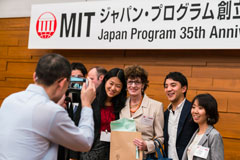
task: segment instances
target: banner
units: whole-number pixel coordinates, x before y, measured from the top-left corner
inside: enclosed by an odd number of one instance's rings
[[[110,1],[71,2],[67,3],[32,5],[29,39],[29,48],[32,49],[240,49],[240,0],[229,0],[225,1],[219,0],[183,0],[179,1],[173,0],[131,0],[117,1],[114,0]]]

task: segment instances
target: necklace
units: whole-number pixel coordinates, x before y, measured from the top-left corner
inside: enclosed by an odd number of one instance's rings
[[[140,101],[137,105],[137,107],[133,108],[131,108],[132,106],[131,105],[131,101],[130,103],[130,111],[131,113],[135,113],[139,108],[142,102],[143,96]],[[135,106],[136,106],[136,105],[132,105]]]

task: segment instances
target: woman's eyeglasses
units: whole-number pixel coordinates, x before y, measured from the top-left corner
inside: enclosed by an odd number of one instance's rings
[[[127,81],[127,85],[134,85],[132,84],[139,85],[143,83],[139,81],[133,81],[129,80],[131,81]]]

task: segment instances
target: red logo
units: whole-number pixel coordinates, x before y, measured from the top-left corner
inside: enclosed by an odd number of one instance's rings
[[[37,21],[36,27],[36,31],[39,37],[43,39],[47,39],[51,37],[55,32],[56,31],[57,23],[56,18],[53,13],[49,12],[46,12],[42,13],[39,17]]]

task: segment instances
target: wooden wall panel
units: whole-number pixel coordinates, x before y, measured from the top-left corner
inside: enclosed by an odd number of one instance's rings
[[[240,140],[235,139],[223,138],[224,148],[225,146],[224,151],[224,159],[227,160],[239,160],[240,158],[239,150],[240,148]]]
[[[31,78],[32,79],[23,78],[25,79],[21,78],[23,79],[19,78],[7,78],[3,81],[0,81],[0,87],[6,87],[6,86],[10,88],[21,88],[25,89],[30,83],[33,83],[33,79]]]
[[[11,30],[16,31],[25,31],[23,30],[27,31],[29,30],[30,18],[3,18],[5,19],[0,19],[0,31],[7,31]]]
[[[0,20],[0,105],[3,99],[12,93],[23,90],[32,82],[32,75],[38,60],[41,56],[50,53],[58,53],[64,56],[71,62],[81,62],[86,65],[87,69],[97,65],[110,69],[116,67],[124,68],[133,64],[138,64],[144,67],[149,72],[149,87],[146,91],[147,95],[152,98],[161,101],[166,109],[169,103],[165,94],[163,86],[163,82],[167,74],[172,71],[180,71],[187,77],[189,84],[189,89],[187,95],[187,99],[191,101],[197,94],[204,93],[211,93],[217,100],[219,105],[220,119],[216,127],[220,132],[224,139],[225,153],[225,159],[234,160],[240,159],[240,130],[238,126],[240,125],[240,107],[239,103],[240,91],[240,50],[45,50],[39,50],[35,49],[31,50],[27,49],[28,42],[29,18],[6,18]]]
[[[0,39],[0,46],[17,46],[18,44],[18,39],[16,38],[10,38],[8,39]]]
[[[0,44],[0,55],[1,59],[5,57],[7,57],[7,52],[8,48],[6,47],[2,47]]]
[[[239,103],[240,99],[240,93],[231,93],[231,96],[229,96],[228,105],[228,112],[236,113],[240,113],[240,101]]]
[[[223,136],[223,137],[227,138],[231,138],[240,139],[240,123],[239,118],[240,120],[240,114],[232,113],[220,113],[220,115],[219,124],[218,122],[215,126]]]
[[[20,62],[10,62],[8,63],[8,67],[7,71],[10,72],[17,72],[21,74],[22,73],[33,73],[35,71],[36,63]]]
[[[6,70],[7,62],[5,59],[0,59],[0,71],[5,71]]]
[[[240,91],[240,79],[213,79],[213,89],[217,90],[230,91]],[[233,72],[232,74],[234,74]]]
[[[240,67],[233,68],[227,67],[226,68],[220,67],[193,67],[192,70],[192,75],[193,77],[206,78],[214,78],[231,79],[235,79],[240,78]]]
[[[211,90],[213,86],[213,79],[209,78],[201,78],[189,77],[188,79],[188,83],[189,89],[193,89],[204,90]]]
[[[186,66],[157,66],[153,65],[149,66],[143,65],[141,66],[144,67],[149,74],[149,75],[153,76],[157,76],[161,75],[164,76],[168,74],[170,72],[178,71],[183,73],[183,74],[187,76],[191,76],[191,67],[189,66],[190,67]]]

